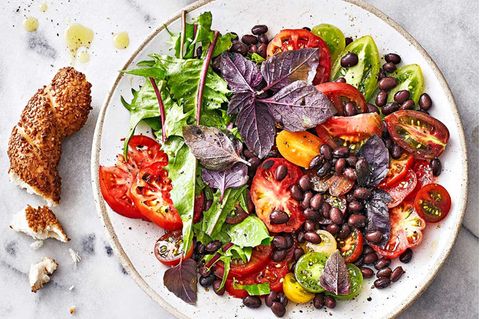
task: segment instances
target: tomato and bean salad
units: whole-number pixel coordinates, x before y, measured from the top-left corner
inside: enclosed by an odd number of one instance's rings
[[[430,114],[434,101],[425,91],[421,66],[403,63],[399,53],[388,53],[381,57],[371,35],[346,37],[340,29],[330,24],[321,24],[312,28],[286,29],[271,37],[267,25],[254,25],[250,33],[240,37],[232,32],[223,34],[211,29],[212,14],[206,12],[189,22],[183,20],[181,33],[172,33],[172,54],[150,54],[151,59],[138,62],[138,67],[123,72],[145,78],[145,84],[133,89],[130,103],[122,97],[122,103],[131,115],[129,134],[114,166],[99,168],[101,191],[106,202],[117,213],[127,218],[138,218],[157,225],[166,231],[153,246],[155,257],[165,266],[164,285],[175,295],[193,305],[197,299],[197,284],[220,296],[225,294],[238,298],[249,308],[270,307],[275,316],[284,317],[288,304],[309,303],[316,308],[335,308],[336,303],[356,298],[369,285],[382,290],[401,279],[406,267],[412,258],[414,248],[421,244],[424,230],[447,217],[451,207],[450,194],[436,180],[442,171],[441,156],[448,144],[449,132],[446,126]],[[136,125],[142,121],[150,128],[151,136],[134,134]]]

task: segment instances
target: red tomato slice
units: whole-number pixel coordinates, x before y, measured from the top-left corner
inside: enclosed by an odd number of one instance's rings
[[[159,238],[155,244],[154,253],[157,259],[162,263],[167,266],[171,267],[175,266],[183,259],[187,259],[191,257],[193,253],[193,245],[191,245],[185,257],[182,258],[183,252],[182,247],[183,243],[181,230],[176,230],[174,231],[168,232],[163,235]]]
[[[265,268],[265,269],[260,272],[255,278],[255,283],[263,283],[268,282],[272,291],[276,291],[278,292],[283,291],[283,282],[282,280],[289,271],[288,265],[287,261],[278,262],[270,261]]]
[[[275,233],[284,232],[292,232],[298,229],[302,225],[305,220],[300,204],[291,196],[290,187],[298,182],[302,174],[301,169],[295,165],[282,158],[268,158],[259,166],[253,179],[250,194],[256,209],[256,214],[265,224],[270,231]],[[284,224],[271,224],[270,219],[270,214],[275,210],[279,210],[288,214],[289,218],[288,222]],[[287,166],[287,176],[281,181],[277,181],[274,176],[276,168],[281,165]]]
[[[371,247],[379,254],[385,257],[392,259],[396,258],[402,254],[407,248],[411,248],[417,246],[421,243],[423,236],[422,232],[426,225],[425,221],[417,214],[412,204],[404,202],[400,205],[390,210],[390,222],[391,228],[389,241],[384,248],[371,244]]]
[[[337,110],[337,115],[344,115],[344,107],[347,102],[353,102],[356,106],[359,113],[363,113],[367,112],[367,108],[365,99],[363,95],[353,86],[349,84],[345,83],[335,82],[327,82],[316,85],[317,90],[318,90],[327,96],[334,105]]]
[[[161,150],[161,146],[158,142],[151,138],[143,135],[136,135],[131,137],[128,144],[128,161],[131,163],[135,163],[137,168],[140,169],[149,166],[154,163],[159,163],[163,166],[166,166],[168,163],[168,159],[165,153]]]
[[[389,170],[384,180],[381,184],[381,186],[388,187],[396,184],[404,178],[408,171],[412,166],[414,159],[411,154],[403,153],[399,159],[391,159],[389,165]]]
[[[390,135],[395,142],[410,153],[421,159],[432,159],[441,155],[445,149],[449,139],[449,132],[446,126],[438,120],[422,112],[411,110],[400,110],[385,117],[385,121]]]
[[[248,285],[255,284],[255,281],[253,277],[247,277],[249,278],[241,279],[235,278],[231,279],[227,279],[225,284],[225,288],[228,294],[233,297],[242,299],[248,296],[248,292],[246,290],[242,289],[238,289],[234,286],[237,285]]]
[[[451,199],[449,194],[447,190],[442,186],[438,184],[429,184],[422,187],[415,197],[415,209],[419,215],[423,218],[428,222],[435,223],[440,221],[444,219],[447,215],[450,210],[451,206]]]
[[[251,258],[246,264],[240,261],[232,262],[230,270],[227,278],[242,278],[246,277],[251,274],[257,273],[263,269],[270,261],[271,250],[272,250],[270,246],[262,245],[264,246],[258,246],[253,249]],[[217,277],[222,278],[224,270],[224,265],[222,261],[218,261],[215,265],[215,270],[214,272]]]
[[[182,222],[179,214],[170,197],[170,191],[172,187],[171,181],[168,177],[168,173],[160,162],[158,162],[140,170],[135,181],[132,185],[131,190],[132,197],[136,207],[140,210],[141,214],[159,226],[167,230],[176,230],[182,228]]]
[[[417,184],[415,189],[407,196],[406,200],[413,202],[417,193],[422,187],[426,185],[434,182],[436,178],[433,176],[433,172],[428,161],[415,159],[412,170],[413,169],[416,175],[417,179]]]
[[[313,81],[314,84],[318,84],[329,80],[331,67],[331,59],[330,52],[327,45],[323,40],[307,30],[303,29],[285,29],[280,32],[272,39],[267,48],[267,54],[269,57],[281,52],[291,50],[296,50],[304,48],[319,48],[319,63],[316,75]]]
[[[378,187],[384,190],[390,195],[392,199],[388,205],[389,209],[395,207],[402,203],[407,196],[415,190],[417,184],[417,180],[416,175],[414,171],[410,169],[407,172],[404,178],[400,181],[390,186],[386,187]]]
[[[338,248],[346,263],[352,263],[356,261],[361,255],[363,251],[363,244],[364,240],[363,235],[358,229],[354,229],[350,235],[345,239],[338,242]]]

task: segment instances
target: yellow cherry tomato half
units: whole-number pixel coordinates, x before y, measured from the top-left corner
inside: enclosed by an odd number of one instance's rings
[[[314,294],[307,291],[297,282],[293,273],[288,273],[283,280],[283,291],[286,297],[291,301],[297,303],[306,303],[311,301],[315,296]]]
[[[319,236],[320,236],[321,240],[322,241],[318,244],[313,244],[309,242],[306,243],[305,248],[307,252],[317,252],[324,253],[328,255],[330,255],[334,253],[337,249],[337,242],[333,235],[327,231],[323,230],[318,230],[316,231]]]

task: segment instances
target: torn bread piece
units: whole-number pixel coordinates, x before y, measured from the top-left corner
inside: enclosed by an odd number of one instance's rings
[[[40,262],[36,264],[32,264],[30,267],[29,276],[29,282],[31,287],[31,291],[35,293],[37,291],[43,287],[47,283],[50,281],[50,277],[58,267],[58,263],[53,259],[48,257],[44,257]]]
[[[46,206],[34,208],[29,205],[26,208],[14,215],[10,227],[17,232],[22,232],[37,240],[44,240],[50,238],[56,239],[62,242],[66,242],[70,240],[53,212]]]

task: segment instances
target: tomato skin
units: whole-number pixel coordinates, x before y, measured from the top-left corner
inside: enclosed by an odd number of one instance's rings
[[[428,222],[433,223],[439,222],[444,219],[447,215],[451,207],[451,198],[447,190],[441,185],[432,183],[433,184],[424,185],[416,195],[414,203],[416,212],[424,219]]]
[[[293,273],[288,273],[285,277],[283,283],[283,290],[286,297],[291,301],[297,303],[306,303],[311,301],[315,296],[315,294],[311,293],[306,290],[297,282]]]
[[[236,289],[234,286],[234,279],[237,284],[244,285],[250,285],[255,283],[253,279],[254,278],[243,279],[239,279],[235,278],[233,279],[227,279],[225,283],[225,289],[229,295],[236,298],[240,298],[242,299],[248,296],[248,292],[246,290],[242,289]]]
[[[352,263],[356,261],[361,255],[363,251],[363,246],[364,240],[363,235],[358,229],[354,229],[350,235],[345,239],[339,241],[339,250],[346,263]]]
[[[320,138],[306,131],[302,132],[291,132],[284,130],[277,134],[276,143],[277,148],[281,155],[290,162],[301,167],[308,168],[311,161],[319,152],[320,146],[323,144]]]
[[[403,153],[399,159],[390,159],[389,170],[385,178],[380,185],[384,187],[388,187],[392,186],[396,184],[404,178],[410,168],[412,167],[414,160],[413,156],[411,154]]]
[[[329,49],[326,43],[319,37],[307,30],[303,29],[284,29],[277,34],[269,43],[267,49],[267,56],[269,57],[281,52],[291,50],[297,50],[303,48],[319,48],[319,63],[316,75],[313,81],[314,84],[317,84],[328,81],[330,76],[331,64],[331,57]]]
[[[330,51],[331,57],[333,63],[336,59],[345,48],[345,37],[343,33],[340,29],[333,25],[324,23],[313,27],[311,32],[321,38],[325,41]]]
[[[161,146],[158,142],[151,138],[143,135],[133,135],[129,141],[128,146],[128,161],[135,163],[136,167],[139,169],[149,166],[154,163],[159,163],[163,166],[166,166],[168,163],[168,159],[165,153],[161,150]]]
[[[413,154],[416,158],[429,160],[440,156],[444,151],[449,139],[449,132],[447,127],[440,121],[422,112],[411,110],[400,110],[385,117],[385,121],[390,135],[395,142],[409,153]]]
[[[170,191],[172,188],[171,182],[168,177],[168,173],[165,169],[163,164],[158,162],[140,170],[135,181],[132,185],[131,190],[132,197],[135,205],[146,218],[162,228],[168,230],[176,230],[182,228],[182,220],[170,197]]]
[[[388,101],[390,102],[394,101],[394,96],[398,91],[403,90],[409,90],[411,99],[417,104],[420,96],[424,90],[424,82],[423,73],[420,66],[416,64],[411,64],[409,65],[405,65],[399,68],[393,72],[390,76],[396,78],[398,85],[389,91],[388,97]]]
[[[363,113],[367,112],[367,108],[365,99],[363,95],[353,86],[349,84],[345,83],[337,82],[327,82],[316,85],[316,89],[326,95],[329,99],[334,105],[337,110],[337,115],[344,115],[344,104],[350,101],[356,104],[359,113]]]
[[[388,207],[391,208],[395,207],[402,203],[407,197],[410,194],[416,189],[417,184],[417,180],[416,175],[414,171],[409,169],[403,179],[396,183],[390,186],[384,186],[386,187],[379,186],[379,188],[384,190],[391,196],[392,200],[388,203]]]
[[[423,230],[426,226],[425,220],[420,217],[415,210],[412,204],[404,202],[402,204],[390,210],[390,225],[391,227],[390,238],[385,247],[381,247],[371,244],[370,245],[377,253],[385,257],[392,259],[396,258],[402,254],[407,248],[411,248],[417,246],[421,243],[423,236]]]
[[[266,265],[265,269],[260,272],[255,278],[255,283],[263,283],[268,282],[272,291],[280,292],[283,291],[283,286],[282,280],[285,276],[288,273],[289,269],[287,261],[277,262],[271,261]]]
[[[254,248],[249,262],[245,264],[241,263],[232,263],[228,276],[229,279],[236,278],[245,278],[251,274],[256,273],[264,269],[266,265],[271,261],[270,256],[272,251],[271,246],[267,245],[262,245]],[[222,261],[218,261],[215,265],[215,270],[214,272],[217,277],[222,278],[224,270],[224,266]]]
[[[156,258],[163,264],[171,267],[175,266],[183,259],[187,259],[191,257],[193,253],[193,245],[190,246],[190,248],[183,258],[182,256],[183,252],[181,248],[182,246],[182,232],[183,231],[179,230],[168,232],[161,236],[159,240],[155,243],[154,251]],[[165,252],[159,250],[162,245],[165,247],[167,247]],[[173,256],[166,256],[165,253],[168,249],[168,252],[173,254]]]

